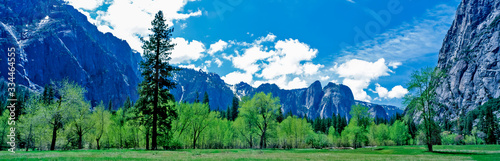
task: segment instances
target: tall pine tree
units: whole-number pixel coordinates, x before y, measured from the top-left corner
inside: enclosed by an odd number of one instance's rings
[[[142,76],[144,77],[144,81],[140,85],[140,99],[144,102],[144,106],[140,109],[144,111],[144,114],[152,114],[151,150],[157,150],[158,124],[159,116],[163,117],[162,120],[171,120],[171,118],[177,116],[172,106],[166,105],[166,101],[173,100],[173,96],[169,92],[170,89],[174,88],[176,84],[167,78],[172,76],[172,72],[178,69],[169,64],[171,52],[175,45],[171,41],[171,39],[173,28],[169,28],[165,21],[162,11],[159,11],[155,16],[154,20],[151,22],[152,28],[148,29],[153,33],[149,35],[149,40],[143,40],[143,44],[144,56],[145,60],[140,64],[142,69]],[[170,121],[164,121],[160,122],[168,125],[159,125],[161,126],[170,127]]]
[[[231,120],[233,121],[237,118],[238,114],[239,99],[235,96],[233,96],[233,100],[231,112]]]

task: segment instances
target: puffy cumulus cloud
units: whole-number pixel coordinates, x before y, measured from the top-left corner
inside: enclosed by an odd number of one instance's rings
[[[324,65],[320,64],[314,64],[310,62],[308,62],[303,65],[303,70],[306,75],[313,75],[318,73],[319,69],[324,67]]]
[[[211,44],[209,49],[207,53],[211,55],[212,55],[217,52],[222,51],[228,47],[228,43],[222,40],[219,40],[219,41],[213,44]]]
[[[94,19],[91,18],[86,10],[93,10],[103,5],[102,0],[80,1],[82,0],[66,0],[81,12],[86,12],[87,18],[92,19],[91,22],[95,22],[101,32],[110,32],[119,38],[126,40],[132,48],[140,52],[142,51],[141,46],[142,44],[139,37],[147,37],[150,32],[148,30],[151,26],[150,22],[154,19],[154,15],[160,10],[162,10],[169,26],[172,26],[174,20],[183,20],[195,16],[199,16],[202,14],[201,10],[194,11],[194,12],[180,13],[188,2],[196,0],[170,0],[166,1],[152,0],[120,0],[111,2],[107,10],[105,11],[97,11],[97,17]]]
[[[243,73],[236,71],[234,72],[232,72],[220,78],[227,82],[225,83],[231,84],[233,85],[238,83],[243,82],[250,84],[252,83],[253,78],[252,74],[247,73]]]
[[[356,59],[354,59],[350,60],[343,64],[334,66],[333,69],[340,77],[343,77],[355,79],[373,79],[377,78],[381,76],[385,76],[389,75],[390,70],[385,63],[385,59],[381,58],[375,62],[370,62],[362,60]]]
[[[293,81],[288,82],[288,85],[284,88],[287,89],[291,89],[302,88],[306,88],[307,86],[307,85],[306,81],[300,79],[300,78],[297,77],[292,80]]]
[[[322,81],[326,81],[327,80],[331,78],[328,76],[320,76],[320,80]]]
[[[187,63],[200,59],[203,55],[204,50],[205,52],[205,48],[204,46],[201,42],[194,40],[190,42],[184,39],[185,38],[176,37],[178,38],[173,38],[172,41],[173,43],[177,44],[172,51],[171,59],[170,63],[173,64]]]
[[[296,39],[288,39],[284,41],[280,39],[274,46],[276,50],[274,55],[266,60],[270,63],[268,65],[267,63],[259,76],[268,79],[273,79],[280,76],[291,74],[301,74],[305,73],[309,74],[313,74],[317,71],[312,71],[319,69],[323,65],[316,65],[311,63],[301,64],[301,62],[306,61],[311,61],[317,55],[318,51],[317,49],[313,49],[308,45],[304,43],[300,42]]]
[[[240,57],[239,55],[231,58],[232,60],[233,66],[237,68],[245,71],[250,74],[253,74],[260,70],[260,64],[256,64],[259,60],[263,60],[272,56],[276,54],[272,51],[267,52],[261,50],[261,46],[254,46],[244,50],[244,52]]]
[[[357,79],[345,78],[342,82],[342,83],[350,88],[353,94],[355,99],[358,100],[362,101],[369,102],[371,101],[371,97],[363,90],[366,89],[369,85],[371,80],[369,79]]]
[[[388,98],[401,98],[405,96],[409,91],[405,88],[400,85],[398,85],[394,87],[390,90],[388,94]]]
[[[310,76],[315,75],[319,78],[320,69],[325,65],[312,63],[312,59],[318,54],[318,50],[311,47],[307,44],[295,39],[276,40],[277,37],[274,34],[270,33],[265,36],[258,37],[252,43],[232,41],[228,41],[229,44],[235,46],[234,54],[232,55],[222,54],[222,58],[231,61],[234,68],[235,67],[243,72],[232,73],[225,77],[233,78],[229,76],[244,75],[251,75],[255,80],[249,80],[250,84],[255,87],[256,87],[263,83],[272,83],[277,85],[281,88],[286,89],[302,88],[307,87],[307,81],[311,81],[313,78],[303,80],[298,77],[305,76]],[[238,81],[233,81],[237,83]]]
[[[353,93],[355,99],[363,101],[370,101],[371,97],[366,93],[365,89],[367,89],[371,81],[377,79],[382,76],[388,76],[391,71],[385,63],[385,59],[381,58],[375,62],[371,62],[355,59],[350,60],[340,65],[336,65],[331,69],[337,74],[344,79],[342,83],[350,87]]]
[[[381,86],[381,85],[377,83],[376,86],[375,90],[374,92],[378,94],[379,98],[389,99],[396,98],[401,98],[405,96],[409,91],[405,88],[400,85],[398,85],[392,88],[390,92],[387,88]]]

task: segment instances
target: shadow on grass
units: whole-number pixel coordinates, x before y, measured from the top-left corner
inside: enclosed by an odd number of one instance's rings
[[[465,152],[459,152],[443,151],[434,151],[430,153],[446,154],[459,155],[489,155],[485,153],[481,153]]]

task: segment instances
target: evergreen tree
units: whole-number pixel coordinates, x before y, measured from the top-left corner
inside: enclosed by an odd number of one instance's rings
[[[282,108],[278,109],[278,114],[277,118],[276,118],[278,123],[281,123],[284,119],[284,117],[281,109]]]
[[[49,104],[52,103],[53,97],[54,99],[55,93],[53,87],[53,86],[46,84],[44,88],[43,96],[42,97],[43,101],[45,104]]]
[[[233,99],[231,112],[232,112],[231,116],[231,120],[233,121],[238,117],[238,113],[239,99],[235,96],[233,96]]]
[[[124,103],[123,107],[124,113],[133,106],[133,103],[131,101],[129,96],[127,96],[127,98],[125,102]]]
[[[225,113],[227,113],[225,115],[227,119],[228,120],[232,120],[232,115],[231,108],[229,107],[227,107],[227,109]]]
[[[203,98],[203,102],[201,103],[205,104],[209,104],[209,99],[208,94],[205,90]]]
[[[140,63],[144,80],[140,85],[140,95],[146,106],[141,107],[142,110],[152,115],[152,128],[151,126],[152,133],[151,138],[152,144],[151,149],[156,151],[158,142],[157,140],[158,136],[158,126],[159,114],[165,118],[162,121],[167,128],[170,127],[169,123],[172,118],[176,116],[175,112],[172,108],[172,106],[167,104],[167,101],[172,101],[173,97],[169,92],[170,89],[174,88],[176,84],[172,80],[167,78],[172,76],[172,72],[178,69],[169,64],[171,52],[175,45],[171,41],[171,39],[173,28],[169,28],[163,15],[162,11],[159,11],[155,16],[154,20],[151,22],[152,28],[148,29],[154,33],[149,35],[149,40],[142,40],[143,44],[142,48],[144,51],[143,57],[146,59]],[[161,129],[165,131],[169,129]]]
[[[109,99],[108,106],[108,111],[110,111],[110,113],[113,109],[112,101],[110,100]]]
[[[199,93],[200,92],[196,91],[196,96],[194,102],[195,103],[199,103],[200,102],[199,97]]]

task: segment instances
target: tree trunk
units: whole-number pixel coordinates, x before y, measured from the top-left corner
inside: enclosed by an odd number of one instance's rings
[[[30,128],[27,141],[26,151],[30,150],[29,149],[30,144],[31,140],[32,126],[32,124],[30,124]]]
[[[155,69],[154,83],[155,83],[154,99],[153,104],[153,118],[152,144],[152,150],[156,150],[157,148],[157,111],[159,92],[159,66],[160,62],[159,58],[160,54],[160,48],[159,43],[160,45],[160,41],[158,38],[156,41],[156,62],[154,67]]]
[[[149,150],[149,130],[147,130],[146,133],[146,150]]]
[[[193,149],[196,149],[196,143],[197,139],[193,139]]]
[[[78,149],[83,149],[83,138],[82,140],[83,135],[80,131],[78,134]]]
[[[431,144],[427,144],[428,150],[431,152],[433,152],[433,145]]]
[[[265,147],[265,139],[266,131],[264,130],[261,136],[260,145],[260,149],[266,148]]]
[[[100,144],[99,143],[100,139],[96,139],[97,149],[98,150],[100,150]]]
[[[55,147],[57,135],[57,124],[56,122],[53,126],[53,132],[51,145],[50,150],[55,150]]]

